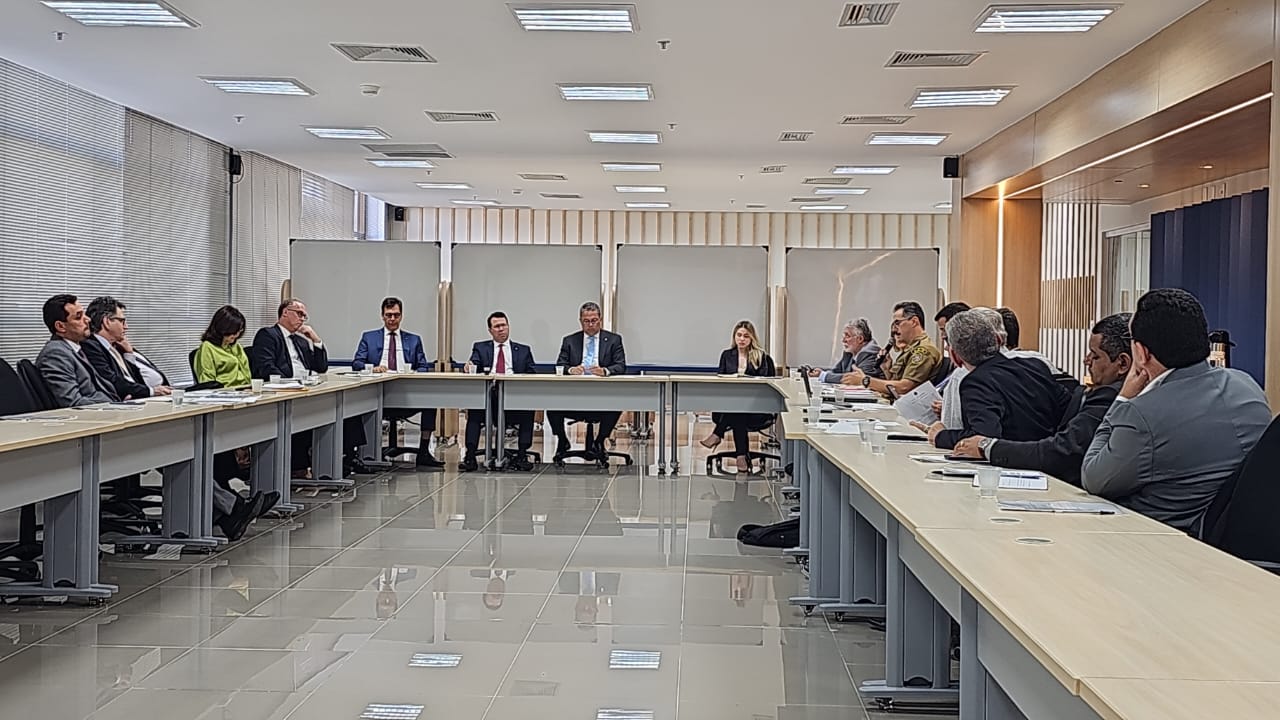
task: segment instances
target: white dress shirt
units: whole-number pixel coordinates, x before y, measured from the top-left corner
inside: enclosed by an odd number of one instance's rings
[[[493,364],[492,372],[496,374],[497,361],[499,348],[503,348],[503,354],[505,366],[505,370],[504,375],[514,375],[513,366],[512,349],[509,341],[504,343],[492,342],[492,348]]]
[[[395,372],[403,372],[407,370],[407,362],[403,343],[404,339],[402,331],[396,331],[397,338],[396,339],[397,353],[396,368]],[[384,335],[381,359],[378,365],[386,368],[390,371],[389,355],[391,331],[384,329]]]
[[[309,371],[303,362],[297,349],[291,338],[295,333],[290,332],[282,326],[279,326],[284,338],[287,351],[289,355],[293,371],[291,377],[297,379],[304,379],[309,376]],[[304,341],[310,344],[310,341],[304,336],[299,335]]]
[[[129,367],[124,359],[109,340],[100,335],[95,335],[96,340],[101,344],[111,357],[115,360],[122,371],[128,376],[130,376]]]
[[[124,354],[125,359],[138,369],[142,376],[144,382],[148,387],[153,388],[159,387],[165,384],[164,378],[145,357],[135,349],[133,352]]]

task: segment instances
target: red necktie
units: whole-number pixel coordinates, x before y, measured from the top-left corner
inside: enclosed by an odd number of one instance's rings
[[[498,348],[498,352],[495,369],[496,374],[505,374],[506,369],[506,365],[504,349],[504,345],[500,344]]]
[[[388,364],[388,369],[394,371],[398,369],[397,356],[398,358],[397,344],[396,339],[397,333],[391,332],[389,337]]]

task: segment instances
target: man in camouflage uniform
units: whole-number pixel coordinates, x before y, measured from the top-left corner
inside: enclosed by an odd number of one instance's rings
[[[924,327],[924,311],[918,302],[906,301],[895,305],[892,328],[906,344],[906,348],[893,363],[885,380],[874,379],[857,369],[841,377],[842,384],[857,385],[871,389],[888,397],[904,395],[933,377],[943,358],[938,347],[932,343]]]

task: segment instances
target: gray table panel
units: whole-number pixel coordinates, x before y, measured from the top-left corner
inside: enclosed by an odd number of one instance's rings
[[[333,395],[327,394],[318,396],[301,396],[291,401],[291,432],[296,433],[335,424],[337,417],[337,398]]]
[[[458,408],[463,409],[484,407],[486,395],[490,380],[489,376],[477,375],[466,380],[435,378],[429,376],[417,375],[401,378],[383,384],[383,409]]]
[[[100,480],[107,481],[121,477],[194,459],[198,417],[176,419],[103,434],[100,441]]]
[[[210,415],[212,443],[212,452],[217,453],[248,446],[276,438],[277,434],[278,410],[276,404],[263,404],[222,412],[214,413]]]
[[[924,550],[909,531],[899,526],[899,556],[904,564],[953,619],[960,617],[960,595],[961,589],[959,583]]]
[[[869,522],[882,537],[886,536],[888,532],[888,512],[856,481],[847,478],[844,480],[850,484],[849,493],[850,505],[856,510],[859,515]]]
[[[381,388],[375,385],[350,388],[343,391],[343,409],[344,417],[353,417],[369,413],[374,413],[378,411],[382,392]]]
[[[0,510],[8,510],[80,490],[82,481],[82,463],[83,441],[78,439],[7,452],[2,455],[4,478],[0,485]]]
[[[977,610],[976,635],[978,660],[1021,713],[993,712],[993,706],[1000,707],[988,697],[986,718],[1052,718],[1056,720],[1097,720],[1098,716],[1083,700],[1069,691],[994,618],[979,606]]]
[[[624,377],[584,379],[578,382],[556,381],[513,381],[504,383],[504,409],[511,410],[607,411],[636,410],[662,411],[659,400],[662,384],[650,381],[629,381]]]
[[[761,383],[739,383],[683,382],[673,379],[672,383],[676,389],[674,412],[701,411],[736,412],[774,414],[784,412],[786,408],[785,400],[772,385]]]

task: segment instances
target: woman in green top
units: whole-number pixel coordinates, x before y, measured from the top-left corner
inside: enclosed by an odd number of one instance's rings
[[[250,367],[246,351],[237,343],[245,331],[246,319],[235,306],[225,305],[215,312],[194,358],[195,379],[197,383],[216,381],[223,387],[238,387],[250,385],[251,381]]]

